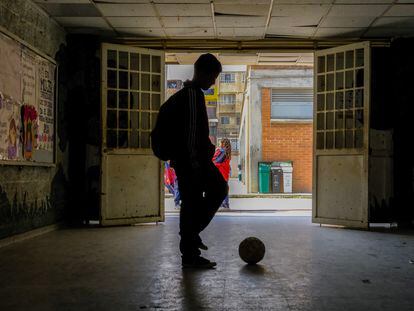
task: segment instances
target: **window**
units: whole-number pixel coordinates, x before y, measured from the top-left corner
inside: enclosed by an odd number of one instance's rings
[[[239,117],[237,117],[237,122],[236,120],[237,123],[235,124],[240,125],[241,118]]]
[[[232,151],[237,151],[239,150],[239,146],[238,139],[230,139],[231,147],[232,147]]]
[[[216,107],[207,107],[207,112],[209,120],[210,119],[216,119]]]
[[[226,116],[222,116],[224,117],[221,117],[221,124],[230,124],[230,117]]]
[[[245,82],[246,74],[247,73],[243,72],[241,78],[241,82],[244,83]]]
[[[225,83],[234,83],[235,81],[235,74],[233,73],[222,73],[220,76],[220,82]]]
[[[313,119],[313,93],[312,89],[295,89],[272,89],[271,116],[272,119],[289,119],[296,120]]]
[[[225,95],[220,95],[220,103],[223,104],[234,104],[236,101],[236,95],[234,94],[223,94]]]

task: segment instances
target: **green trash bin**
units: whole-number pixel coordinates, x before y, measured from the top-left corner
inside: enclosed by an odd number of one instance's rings
[[[270,187],[271,181],[270,183],[271,171],[271,163],[269,162],[259,162],[258,166],[259,192],[262,193],[270,193]]]

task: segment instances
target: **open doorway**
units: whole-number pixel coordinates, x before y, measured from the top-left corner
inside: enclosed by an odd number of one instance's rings
[[[209,119],[210,135],[211,142],[219,148],[225,139],[231,143],[231,158],[228,169],[229,173],[229,205],[224,202],[220,212],[290,213],[310,216],[312,205],[312,169],[313,115],[313,53],[215,53],[223,65],[223,71],[217,79],[215,85],[205,92],[206,107]],[[166,80],[165,95],[166,99],[182,88],[185,81],[193,77],[193,64],[201,53],[166,53]],[[174,172],[166,163],[165,180],[165,212],[178,212],[180,202],[179,191],[174,180]]]

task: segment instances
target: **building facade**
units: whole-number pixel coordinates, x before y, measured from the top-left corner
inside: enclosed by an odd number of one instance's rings
[[[312,193],[312,172],[313,88],[313,68],[305,66],[251,66],[248,70],[248,76],[246,86],[246,92],[244,98],[239,136],[240,144],[240,162],[242,177],[242,181],[246,186],[248,192],[258,192],[258,162],[291,161],[293,166],[293,193]]]

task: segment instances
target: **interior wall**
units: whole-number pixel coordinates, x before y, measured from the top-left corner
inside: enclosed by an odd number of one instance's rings
[[[61,136],[57,135],[58,145],[56,157],[56,167],[0,165],[0,238],[19,233],[39,227],[51,224],[62,220],[67,200],[67,146],[61,142]],[[65,31],[53,21],[42,11],[30,1],[18,0],[2,0],[0,4],[0,25],[8,31],[53,58],[61,45],[65,42]]]

